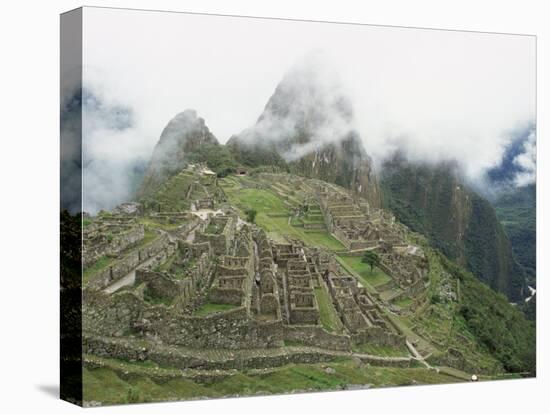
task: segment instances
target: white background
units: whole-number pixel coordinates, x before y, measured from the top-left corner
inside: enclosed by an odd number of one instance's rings
[[[58,355],[59,310],[58,277],[59,147],[58,143],[59,31],[59,13],[81,6],[77,1],[59,0],[54,3],[43,1],[4,1],[0,17],[0,221],[0,410],[7,413],[36,411],[50,413],[75,412],[78,408],[57,399],[59,370]],[[542,329],[547,322],[548,307],[545,297],[548,258],[542,254],[548,238],[547,222],[542,212],[548,204],[548,192],[545,188],[549,167],[543,163],[549,155],[545,134],[548,123],[548,86],[550,27],[544,1],[494,1],[390,0],[376,3],[369,1],[274,1],[234,0],[133,1],[92,1],[85,5],[96,5],[304,19],[532,34],[538,35],[538,230],[538,379],[446,386],[404,387],[393,389],[323,393],[276,397],[261,397],[177,403],[150,404],[98,409],[102,412],[241,412],[269,413],[274,412],[354,412],[415,413],[541,412],[549,407],[548,329]]]

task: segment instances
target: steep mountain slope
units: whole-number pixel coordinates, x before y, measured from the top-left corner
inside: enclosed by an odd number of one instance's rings
[[[536,271],[536,186],[533,184],[524,187],[520,187],[501,194],[492,203],[496,210],[497,216],[509,238],[512,245],[512,249],[517,260],[524,268],[531,284],[535,283]]]
[[[515,262],[509,241],[490,203],[464,184],[454,164],[442,163],[437,165],[417,164],[408,162],[401,157],[397,156],[385,163],[382,173],[381,184],[383,189],[385,206],[393,211],[400,220],[414,230],[426,235],[432,244],[450,258],[461,264],[494,289],[506,294],[513,301],[519,300],[526,295],[524,275],[520,266]]]
[[[518,261],[524,268],[530,284],[534,284],[536,275],[536,140],[536,124],[530,124],[515,131],[513,140],[506,148],[500,163],[487,171],[486,178],[487,184],[481,188],[496,209],[497,215],[503,226],[512,244],[512,248]]]
[[[237,135],[231,137],[227,144],[238,162],[248,166],[273,165],[299,175],[326,180],[346,187],[368,199],[375,206],[380,206],[380,195],[371,160],[364,149],[361,138],[354,127],[354,119],[352,106],[336,77],[315,63],[308,60],[296,66],[286,74],[267,103],[266,107],[255,125]]]
[[[192,110],[186,110],[173,118],[163,130],[159,140],[155,147],[140,188],[137,193],[138,198],[148,195],[169,178],[173,176],[184,168],[188,161],[188,155],[198,150],[203,146],[207,144],[214,145],[218,144],[216,137],[212,134],[206,125],[204,119],[198,117],[196,111]]]

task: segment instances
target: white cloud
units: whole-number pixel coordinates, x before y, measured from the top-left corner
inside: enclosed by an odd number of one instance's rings
[[[90,8],[84,10],[84,51],[85,79],[91,79],[119,101],[133,108],[138,133],[125,137],[126,151],[151,151],[167,122],[176,114],[188,108],[194,108],[221,142],[253,125],[286,71],[311,50],[321,50],[330,57],[353,103],[356,123],[368,153],[376,160],[382,160],[394,147],[406,148],[411,156],[426,160],[457,159],[472,179],[485,169],[498,163],[509,138],[507,131],[535,118],[535,37],[304,22]],[[105,146],[103,156],[116,158],[121,155]],[[101,140],[105,144],[111,141],[106,137]]]
[[[523,148],[524,151],[513,160],[514,164],[520,167],[521,171],[517,173],[514,180],[516,186],[522,187],[536,182],[536,136],[534,130],[524,143]]]

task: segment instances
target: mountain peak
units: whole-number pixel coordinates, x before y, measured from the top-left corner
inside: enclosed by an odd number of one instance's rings
[[[274,160],[278,165],[286,163],[291,172],[308,177],[314,177],[339,184],[365,196],[375,207],[381,203],[371,159],[364,149],[362,140],[354,125],[354,117],[352,104],[336,72],[325,58],[314,53],[307,56],[300,61],[285,74],[267,103],[256,124],[230,139],[227,144],[240,162],[254,166],[266,160]]]
[[[179,113],[170,120],[162,132],[159,140],[155,147],[141,187],[138,193],[138,197],[146,195],[159,184],[172,176],[185,167],[187,164],[186,155],[196,150],[205,144],[218,144],[218,140],[210,131],[203,118],[199,117],[194,109],[188,109]]]
[[[299,62],[286,73],[269,100],[259,121],[265,118],[269,115],[279,117],[292,117],[296,124],[307,124],[311,127],[317,127],[336,122],[343,124],[350,124],[353,119],[352,103],[348,98],[341,81],[335,70],[332,69],[331,64],[316,56],[309,55]]]

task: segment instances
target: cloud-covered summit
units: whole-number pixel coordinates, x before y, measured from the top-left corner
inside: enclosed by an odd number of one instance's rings
[[[286,72],[268,101],[256,124],[231,139],[247,144],[273,145],[286,161],[294,161],[319,149],[330,143],[337,143],[348,137],[354,130],[353,106],[337,73],[322,52],[315,51],[307,54]]]
[[[516,188],[522,188],[536,183],[536,125],[531,123],[524,127],[510,132],[510,141],[504,150],[502,157],[497,165],[487,170],[486,173],[479,181],[481,188],[486,194],[490,196]]]
[[[171,118],[185,108],[195,108],[221,142],[255,124],[262,108],[272,95],[282,76],[311,50],[321,50],[331,65],[330,71],[321,76],[326,90],[335,92],[343,90],[353,109],[353,121],[350,126],[345,116],[338,115],[328,123],[338,130],[353,129],[362,140],[366,150],[378,166],[398,149],[407,152],[409,159],[435,164],[447,160],[457,160],[470,180],[479,182],[489,169],[499,165],[511,140],[508,132],[527,122],[535,123],[535,37],[386,27],[337,25],[324,23],[250,19],[215,16],[153,14],[89,9],[85,28],[84,69],[85,86],[103,91],[101,99],[132,108],[132,126],[124,131],[102,128],[96,130],[95,138],[104,148],[95,152],[94,159],[103,158],[108,165],[124,163],[132,169],[137,158],[149,158],[163,128]],[[286,134],[278,135],[281,131],[292,131],[297,124],[291,117],[281,130],[281,121],[274,127],[268,118],[262,124],[262,135],[285,139]],[[123,197],[113,193],[100,191],[95,204],[107,208]],[[304,93],[303,99],[322,108],[323,100]],[[328,81],[330,72],[336,72],[339,86],[334,91]],[[319,128],[319,135],[333,138],[332,128]],[[300,155],[311,149],[301,144],[292,148]],[[517,162],[527,170],[529,159],[518,158]],[[127,172],[116,167],[115,172],[123,176]],[[288,150],[284,155],[290,160],[294,155]],[[106,132],[105,139],[99,137],[99,130]],[[113,151],[107,151],[107,142],[113,145]],[[519,184],[529,177],[518,177]],[[212,24],[216,24],[216,36],[212,30]]]

